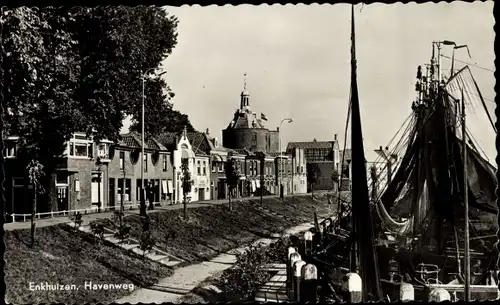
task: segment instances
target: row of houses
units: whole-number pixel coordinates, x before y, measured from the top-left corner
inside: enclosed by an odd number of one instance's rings
[[[268,153],[243,149],[230,149],[222,146],[207,133],[184,131],[180,133],[168,132],[155,137],[146,138],[143,157],[141,149],[141,135],[134,133],[123,134],[117,143],[104,140],[97,142],[82,133],[75,133],[68,142],[66,149],[54,174],[50,189],[46,191],[49,197],[50,206],[36,212],[86,209],[93,206],[108,207],[136,204],[140,201],[141,179],[141,162],[143,162],[144,185],[149,190],[148,194],[156,204],[177,204],[183,201],[181,164],[183,159],[187,160],[193,183],[191,191],[187,197],[190,202],[217,199],[224,199],[228,197],[228,189],[225,173],[225,163],[233,159],[241,178],[232,196],[243,197],[260,195],[260,188],[264,187],[263,194],[279,194],[278,182],[282,178],[285,194],[300,193],[307,193],[306,163],[303,149],[298,148],[281,155],[277,153]],[[6,203],[5,212],[18,214],[31,213],[32,189],[26,175],[26,170],[16,157],[18,137],[10,137],[5,140]]]

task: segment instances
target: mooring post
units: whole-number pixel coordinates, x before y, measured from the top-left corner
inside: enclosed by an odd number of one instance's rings
[[[300,298],[301,290],[300,292],[301,285],[302,267],[307,264],[303,261],[303,260],[299,260],[294,263],[293,268],[294,273],[293,282],[294,295],[291,301],[298,301]]]
[[[401,282],[400,287],[400,301],[414,301],[414,288],[412,284],[408,283]]]
[[[289,268],[288,267],[289,272],[287,278],[289,278],[288,295],[290,299],[293,297],[294,293],[294,284],[293,286],[294,281],[294,277],[293,275],[294,271],[293,267],[295,262],[301,260],[301,257],[299,253],[295,252],[290,255]]]
[[[437,289],[433,289],[429,294],[428,299],[429,302],[439,302],[450,301],[451,299],[451,297],[449,293],[446,289],[442,288],[435,288]]]
[[[287,259],[286,270],[287,280],[286,284],[287,292],[291,287],[291,256],[292,254],[297,252],[295,247],[289,247],[287,253],[288,251]]]
[[[349,301],[352,303],[358,303],[362,302],[362,280],[360,276],[356,273],[348,273],[347,276],[348,287],[349,297]]]
[[[305,251],[304,252],[306,256],[311,255],[312,249],[312,244],[313,234],[310,232],[308,231],[304,233],[304,247]]]
[[[300,290],[300,298],[298,301],[301,303],[308,303],[306,302],[315,303],[317,300],[317,287],[318,283],[317,278],[318,277],[317,273],[317,269],[315,265],[311,264],[303,265],[301,272],[302,282],[302,286]]]

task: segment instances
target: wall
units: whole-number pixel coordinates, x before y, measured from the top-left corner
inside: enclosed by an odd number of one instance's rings
[[[335,164],[333,161],[325,161],[321,162],[314,162],[309,164],[315,164],[318,166],[319,170],[320,171],[319,176],[315,184],[314,185],[314,189],[317,190],[336,190],[337,188],[336,183],[335,185],[331,178]],[[308,186],[308,190],[310,190],[310,186]]]
[[[210,200],[210,176],[211,170],[210,166],[209,157],[201,156],[196,156],[195,161],[193,177],[194,182],[192,192],[192,201],[206,200]],[[200,190],[201,188],[205,198],[201,197],[200,199]],[[198,162],[200,162],[200,174],[198,174]],[[205,172],[202,171],[205,169]],[[205,166],[202,165],[205,164]]]
[[[279,153],[279,132],[277,131],[269,131],[270,142],[270,146],[267,148],[266,152],[269,153]],[[282,142],[282,150],[286,150],[286,148]]]
[[[269,132],[267,129],[259,128],[242,128],[238,129],[229,129],[223,130],[223,146],[234,149],[241,149],[246,148],[253,151],[266,151],[267,147],[267,137]]]
[[[97,173],[98,167],[95,159],[73,158],[68,156],[67,163],[67,167],[69,171],[68,198],[68,209],[71,210],[88,208],[92,207],[92,196],[91,192],[92,178],[92,173]],[[107,194],[108,184],[108,176],[107,165],[104,164],[100,165],[102,190],[101,197],[101,206],[103,207],[108,206],[108,198]],[[59,210],[57,207],[57,194],[55,191],[55,182],[54,185],[54,196],[50,196],[54,210]],[[75,188],[75,181],[79,180],[80,188],[79,193]]]

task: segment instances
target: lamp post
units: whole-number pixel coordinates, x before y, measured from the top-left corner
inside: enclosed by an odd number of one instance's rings
[[[142,157],[141,164],[141,180],[140,215],[145,217],[146,213],[146,208],[144,188],[144,170],[145,154],[144,150],[145,144],[145,126],[144,122],[145,118],[145,80],[146,76],[149,71],[157,69],[158,68],[150,68],[143,71],[141,69],[142,87],[142,101],[141,124],[141,152],[142,150],[141,159]],[[158,69],[164,71],[156,76],[160,76],[166,73],[165,69]]]
[[[281,137],[281,127],[283,122],[291,123],[294,121],[290,118],[285,118],[281,120],[278,131],[279,143],[279,150],[280,156],[279,154],[280,160],[280,184],[279,182],[280,190],[280,197],[282,198],[284,197],[283,190],[283,166],[282,164],[283,160],[282,156]]]

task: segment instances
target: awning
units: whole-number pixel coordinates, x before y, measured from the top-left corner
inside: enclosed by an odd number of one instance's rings
[[[160,181],[162,182],[162,194],[167,194],[168,192],[167,181],[165,180]]]
[[[168,182],[168,193],[173,193],[173,181],[169,179]]]

